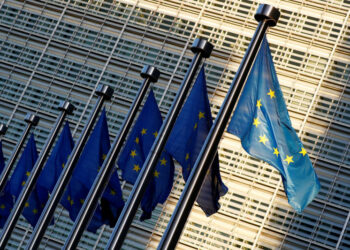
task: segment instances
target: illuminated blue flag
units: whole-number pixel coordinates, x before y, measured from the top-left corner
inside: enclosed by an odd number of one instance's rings
[[[206,87],[206,83],[204,71],[204,65],[200,71],[191,91],[178,117],[169,137],[166,147],[167,151],[179,162],[182,167],[183,176],[186,182],[195,163],[206,138],[212,125],[212,119],[208,96]],[[220,209],[219,198],[227,192],[227,188],[223,183],[220,176],[218,155],[216,155],[214,161],[207,174],[199,194],[196,201],[208,217]]]
[[[50,156],[43,170],[40,175],[35,189],[31,192],[30,196],[25,205],[23,212],[24,217],[28,220],[34,228],[46,203],[49,197],[49,193],[51,193],[61,173],[65,163],[74,145],[68,122],[67,121]]]
[[[320,184],[307,153],[292,126],[279,84],[277,78],[266,37],[262,43],[260,50],[257,57],[228,128],[229,132],[238,136],[241,140],[243,148],[251,155],[267,162],[276,168],[281,174],[286,194],[290,205],[299,213],[310,203],[317,194],[320,188]]]
[[[2,146],[2,142],[0,139],[0,175],[5,167],[5,160],[3,155]]]
[[[31,134],[31,135],[14,171],[9,182],[10,188],[10,193],[17,198],[26,182],[27,178],[28,178],[33,167],[38,157],[35,140],[34,138],[34,134]]]
[[[110,148],[110,144],[107,121],[105,109],[103,109],[100,117],[86,144],[74,171],[72,178],[61,202],[64,207],[69,211],[71,219],[74,221],[78,214],[101,166]],[[96,210],[91,222],[88,227],[88,231],[94,232],[103,224],[108,223],[108,224],[116,218],[108,218],[107,221],[103,219],[100,204]]]
[[[138,175],[158,133],[158,131],[162,124],[162,118],[159,110],[152,90],[151,90],[142,110],[130,134],[118,161],[118,165],[122,170],[122,178],[130,183],[134,184]],[[153,210],[158,203],[164,203],[170,193],[172,186],[174,174],[174,167],[173,162],[168,153],[163,152],[154,172],[154,175],[149,185],[141,202],[141,206],[143,213],[140,219],[142,220],[149,219]]]

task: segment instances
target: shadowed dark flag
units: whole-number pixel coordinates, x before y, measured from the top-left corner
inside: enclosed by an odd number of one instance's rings
[[[192,89],[177,119],[166,145],[167,151],[179,162],[182,167],[183,176],[186,181],[195,163],[206,138],[212,125],[212,119],[207,92],[204,70],[204,65],[200,71]],[[219,198],[227,192],[227,188],[223,183],[220,176],[218,155],[217,154],[210,169],[207,174],[196,201],[208,217],[220,209]]]
[[[284,187],[290,205],[299,213],[308,205],[317,194],[320,188],[320,184],[308,155],[292,126],[278,81],[268,43],[266,37],[262,43],[260,50],[257,57],[228,128],[228,132],[238,136],[241,139],[242,147],[251,155],[267,162],[276,168],[281,174]]]

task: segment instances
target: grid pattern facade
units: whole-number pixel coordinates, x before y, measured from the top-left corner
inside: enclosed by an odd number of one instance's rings
[[[112,138],[116,136],[141,83],[139,73],[144,64],[155,65],[162,73],[159,81],[152,86],[163,116],[167,114],[193,55],[189,48],[195,38],[200,36],[208,39],[215,46],[212,56],[206,60],[207,85],[214,118],[217,113],[250,41],[257,24],[253,17],[261,0],[127,0],[3,0],[0,5],[0,121],[10,126],[4,140],[4,155],[8,159],[25,126],[24,117],[28,110],[42,117],[35,131],[38,149],[42,147],[59,112],[55,109],[61,100],[70,100],[78,108],[69,118],[74,138],[78,138],[97,98],[93,93],[98,84],[107,84],[115,89],[114,97],[106,105],[109,128]],[[193,209],[177,249],[350,249],[350,33],[350,0],[267,0],[263,2],[280,8],[281,16],[278,25],[267,32],[276,69],[292,123],[310,156],[322,186],[320,193],[302,214],[296,214],[287,203],[279,173],[271,166],[247,155],[236,137],[225,133],[219,146],[221,174],[230,191],[220,200],[221,208],[218,213],[207,218],[196,204]],[[177,166],[173,189],[166,203],[156,208],[151,219],[142,223],[135,218],[124,245],[125,249],[156,248],[184,186],[179,166]],[[72,224],[65,209],[58,207],[55,213],[55,224],[49,227],[41,244],[42,249],[56,249],[62,246]],[[102,249],[107,243],[112,229],[105,225],[95,234],[85,233],[79,245],[80,249]],[[8,244],[9,248],[17,249],[24,247],[32,231],[32,227],[21,217]],[[122,181],[124,200],[129,196],[132,186]]]

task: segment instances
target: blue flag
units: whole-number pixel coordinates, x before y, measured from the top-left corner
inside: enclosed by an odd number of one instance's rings
[[[78,214],[101,166],[110,148],[110,144],[107,121],[105,110],[103,110],[99,119],[84,148],[73,174],[72,178],[65,194],[61,202],[64,207],[69,211],[71,219],[74,221]],[[114,218],[106,218],[102,215],[101,206],[99,205],[96,210],[91,222],[88,227],[88,231],[94,232],[103,224],[107,223],[109,224],[116,219]],[[117,187],[113,186],[116,190]]]
[[[29,176],[32,169],[35,164],[38,157],[37,151],[33,134],[32,134],[23,152],[15,170],[11,178],[9,183],[10,189],[10,193],[16,197],[17,199],[26,181]],[[28,220],[30,224],[34,227],[36,223],[40,216],[43,206],[40,201],[38,196],[34,190],[28,200],[25,204],[25,207],[23,211],[23,216]]]
[[[7,219],[10,215],[12,209],[14,205],[14,203],[12,195],[10,193],[10,188],[9,183],[7,183],[3,191],[3,192],[0,193],[0,228],[4,228],[3,227],[5,224]]]
[[[45,204],[48,199],[48,196],[52,191],[60,175],[71,152],[74,146],[74,142],[71,134],[69,126],[69,122],[67,122],[63,128],[55,146],[52,151],[50,156],[41,173],[37,183],[36,189],[39,197],[41,197],[41,202]]]
[[[3,155],[2,146],[2,140],[0,140],[0,174],[1,174],[5,167],[5,160]]]
[[[204,65],[200,71],[192,89],[178,117],[169,137],[166,148],[171,155],[179,162],[182,167],[183,176],[186,182],[195,163],[206,138],[212,125],[212,119],[206,85],[204,70]],[[207,174],[196,201],[208,217],[220,208],[219,199],[222,196],[227,192],[227,188],[223,183],[220,176],[218,154],[216,156],[210,170]]]
[[[284,187],[290,205],[299,213],[308,205],[317,194],[320,188],[319,182],[307,153],[292,126],[279,84],[277,78],[266,37],[263,41],[255,63],[248,78],[247,82],[228,128],[229,132],[238,136],[241,140],[243,148],[251,155],[267,162],[276,168],[281,174]]]
[[[67,121],[50,156],[47,162],[40,175],[35,189],[31,192],[30,196],[25,205],[23,212],[24,217],[28,220],[33,227],[35,226],[47,201],[48,201],[49,195],[52,191],[61,173],[65,163],[74,145],[73,139],[69,128],[69,124]]]
[[[151,90],[142,110],[130,134],[118,161],[118,165],[122,170],[122,178],[130,183],[134,184],[138,175],[158,133],[158,131],[162,124],[162,118],[159,110],[152,90]],[[141,202],[141,206],[143,213],[140,219],[142,220],[149,219],[153,210],[158,203],[164,203],[170,193],[172,186],[174,174],[174,167],[173,162],[168,153],[163,152],[157,165],[152,180],[148,186]]]
[[[14,171],[9,182],[10,188],[10,193],[17,198],[26,182],[27,178],[28,178],[33,167],[38,157],[35,140],[34,138],[34,134],[31,134],[31,135]]]
[[[0,192],[0,228],[2,228],[10,214],[12,208],[14,204],[13,199],[9,191],[9,184],[8,182],[1,194]],[[2,141],[0,141],[0,172],[1,170],[1,173],[5,166],[5,160],[3,156],[2,145]]]

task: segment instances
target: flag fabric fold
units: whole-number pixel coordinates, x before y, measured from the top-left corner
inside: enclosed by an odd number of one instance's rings
[[[203,65],[200,71],[191,91],[178,117],[166,145],[167,151],[179,162],[182,167],[182,173],[185,180],[186,181],[196,161],[205,140],[213,123],[206,86],[205,74]],[[206,176],[200,192],[197,198],[197,202],[208,217],[220,209],[219,198],[227,192],[227,188],[222,181],[219,169],[219,160],[217,154]]]
[[[11,208],[12,209],[14,204],[12,196],[9,191],[10,186],[8,182],[5,186],[4,190],[0,194],[0,228],[3,228],[4,225],[11,212]],[[1,173],[5,166],[5,160],[3,155],[2,146],[2,142],[0,139],[0,163]]]
[[[105,109],[103,109],[102,113],[91,134],[77,163],[70,182],[64,195],[61,201],[62,205],[69,211],[70,217],[74,222],[95,179],[102,164],[110,148],[110,142],[106,114]],[[88,227],[88,231],[95,232],[103,224],[113,224],[117,218],[113,217],[107,217],[104,215],[100,204],[98,204],[93,217]],[[125,203],[120,204],[122,197],[120,196],[114,198],[113,203],[109,202],[108,203],[104,202],[105,207],[109,207],[112,211],[116,209],[118,210]],[[121,195],[119,181],[113,187],[113,189],[116,194]],[[115,175],[113,181],[116,182],[115,178],[119,178]],[[108,214],[111,216],[114,214]]]
[[[127,140],[124,148],[118,160],[118,165],[121,170],[122,168],[122,178],[128,182],[134,184],[146,158],[158,134],[158,131],[162,124],[162,118],[152,90],[151,90],[142,110]],[[163,151],[153,174],[153,178],[147,188],[141,202],[141,207],[143,212],[140,218],[141,221],[151,218],[152,212],[158,203],[164,203],[171,191],[174,174],[174,166],[171,156],[165,151]]]
[[[308,155],[292,126],[289,116],[278,81],[266,36],[262,43],[261,47],[240,98],[232,118],[228,127],[228,131],[241,139],[242,147],[251,155],[267,162],[273,166],[280,172],[289,204],[299,213],[310,203],[317,194],[320,188],[320,184]]]
[[[34,135],[32,134],[20,158],[11,178],[9,182],[9,190],[11,194],[15,197],[15,200],[17,200],[26,181],[30,174],[30,173],[36,162],[38,157]],[[32,193],[30,197],[25,204],[25,207],[22,214],[30,224],[34,227],[40,216],[40,212],[41,212],[43,208],[41,204],[40,200],[36,193]]]

